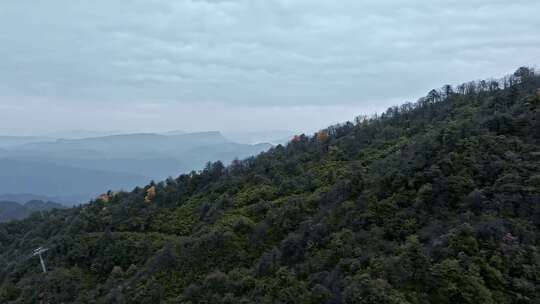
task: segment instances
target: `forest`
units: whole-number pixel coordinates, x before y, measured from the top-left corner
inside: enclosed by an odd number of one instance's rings
[[[490,79],[434,89],[416,102],[393,107],[378,115],[360,116],[352,122],[332,126],[311,135],[297,135],[287,145],[279,145],[254,157],[234,161],[227,167],[220,162],[208,163],[203,170],[138,187],[129,192],[110,191],[88,203],[77,207],[35,214],[24,220],[0,224],[0,303],[332,303],[336,304],[491,303],[540,303],[540,74],[532,68],[523,67],[501,79]],[[38,247],[49,248],[43,255],[48,272],[43,274],[38,258],[30,255]]]

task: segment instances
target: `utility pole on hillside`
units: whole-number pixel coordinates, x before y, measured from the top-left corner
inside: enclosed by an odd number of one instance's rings
[[[41,247],[39,247],[33,251],[32,256],[39,256],[41,265],[42,267],[43,272],[45,273],[47,272],[46,267],[42,254],[49,250],[49,249]]]
[[[47,273],[45,262],[43,258],[43,253],[47,252],[49,250],[48,248],[38,247],[38,248],[34,250],[31,256],[33,257],[35,256],[39,256],[40,262],[43,272],[43,273]],[[50,304],[49,300],[49,295],[47,287],[44,287],[44,289],[41,294],[40,292],[39,299],[40,299],[39,303],[42,304]]]

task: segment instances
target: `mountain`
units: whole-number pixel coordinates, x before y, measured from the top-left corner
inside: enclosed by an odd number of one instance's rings
[[[83,198],[74,196],[67,196],[57,197],[51,196],[37,195],[29,193],[21,193],[17,194],[9,193],[4,194],[0,194],[0,201],[7,201],[16,202],[20,204],[23,204],[30,201],[41,201],[48,202],[50,201],[59,203],[70,206],[75,205],[77,202],[82,201]]]
[[[131,189],[136,185],[149,182],[150,178],[140,175],[102,171],[68,166],[45,162],[31,161],[12,159],[0,159],[0,193],[43,193],[50,196],[67,197],[92,197],[104,192],[108,189]]]
[[[167,131],[160,134],[169,136],[173,135],[183,135],[187,133],[188,132],[185,132],[181,130],[169,130],[171,131]]]
[[[224,136],[234,142],[248,144],[269,143],[277,145],[278,144],[286,144],[297,132],[286,130],[268,130],[266,131],[242,132],[228,132],[224,134]]]
[[[119,190],[131,189],[137,185],[178,175],[179,173],[202,169],[207,162],[220,160],[227,163],[237,158],[242,158],[257,154],[270,148],[270,144],[251,145],[234,143],[223,137],[219,131],[165,135],[149,133],[113,135],[78,139],[61,139],[45,141],[27,142],[0,150],[0,193],[31,193],[35,195],[59,197],[59,201],[71,200],[76,203],[86,201],[93,197],[110,189]]]
[[[61,209],[65,208],[63,205],[55,202],[49,201],[31,200],[24,204],[24,207],[32,212],[41,211],[47,211],[55,209]]]
[[[122,131],[102,131],[86,130],[78,129],[76,130],[67,130],[51,132],[43,135],[45,137],[59,139],[80,139],[92,137],[96,137],[107,136],[117,134],[122,134]]]
[[[390,108],[383,114],[330,127],[310,136],[298,135],[286,146],[277,146],[262,154],[225,166],[219,162],[209,164],[201,171],[137,188],[130,192],[110,192],[83,206],[48,212],[20,221],[0,224],[0,303],[11,303],[162,303],[453,303],[537,303],[540,298],[540,115],[540,76],[531,69],[523,68],[499,81],[479,81],[433,91],[416,102]],[[41,274],[39,259],[27,257],[33,250],[42,246],[50,249],[43,255],[49,271]]]
[[[20,145],[39,142],[50,140],[51,139],[46,137],[30,136],[0,136],[0,148],[8,148]]]
[[[64,209],[63,205],[49,201],[47,202],[36,200],[32,200],[24,204],[20,204],[16,202],[10,201],[0,201],[0,222],[6,222],[12,220],[18,220],[23,219],[29,216],[32,212],[49,211],[55,209]]]
[[[199,133],[192,133],[181,135],[168,136],[150,133],[130,134],[113,135],[102,137],[95,137],[80,139],[62,139],[52,142],[43,142],[26,144],[13,149],[13,153],[19,153],[19,155],[60,155],[63,157],[75,154],[86,158],[90,158],[96,154],[102,157],[130,157],[139,158],[143,157],[168,155],[171,153],[175,153],[198,146],[213,144],[225,143],[228,141],[218,132],[203,132]]]
[[[25,218],[29,215],[28,210],[18,203],[9,201],[0,201],[0,222],[4,222],[12,220],[21,219]]]

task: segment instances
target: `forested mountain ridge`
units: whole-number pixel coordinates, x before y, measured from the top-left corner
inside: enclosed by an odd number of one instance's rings
[[[540,294],[540,76],[531,69],[521,67],[515,74],[498,81],[479,81],[432,91],[416,103],[391,108],[382,115],[328,128],[312,136],[297,136],[286,146],[278,146],[258,156],[224,166],[220,162],[208,164],[204,170],[127,192],[109,193],[81,207],[50,212],[24,220],[0,225],[0,303],[36,303],[45,298],[52,303],[444,303],[539,303]],[[27,257],[38,246],[50,248],[45,257],[50,272],[40,273],[39,259]]]

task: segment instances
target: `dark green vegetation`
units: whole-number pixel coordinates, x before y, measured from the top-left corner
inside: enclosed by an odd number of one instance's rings
[[[47,201],[47,202],[37,200],[33,200],[23,204],[12,201],[0,201],[0,222],[4,222],[12,220],[23,219],[29,216],[34,212],[47,211],[55,209],[61,209],[66,208],[62,205],[54,202]]]
[[[45,295],[51,303],[450,303],[540,303],[540,76],[522,67],[515,74],[500,81],[482,81],[433,91],[416,103],[392,108],[380,116],[328,128],[312,137],[298,136],[287,147],[279,146],[256,157],[234,162],[228,168],[219,163],[209,164],[204,170],[132,191],[111,194],[80,208],[49,212],[43,218],[35,216],[23,221],[0,225],[0,303],[35,303]],[[51,272],[41,274],[38,259],[26,257],[37,246],[52,248],[45,256]]]

